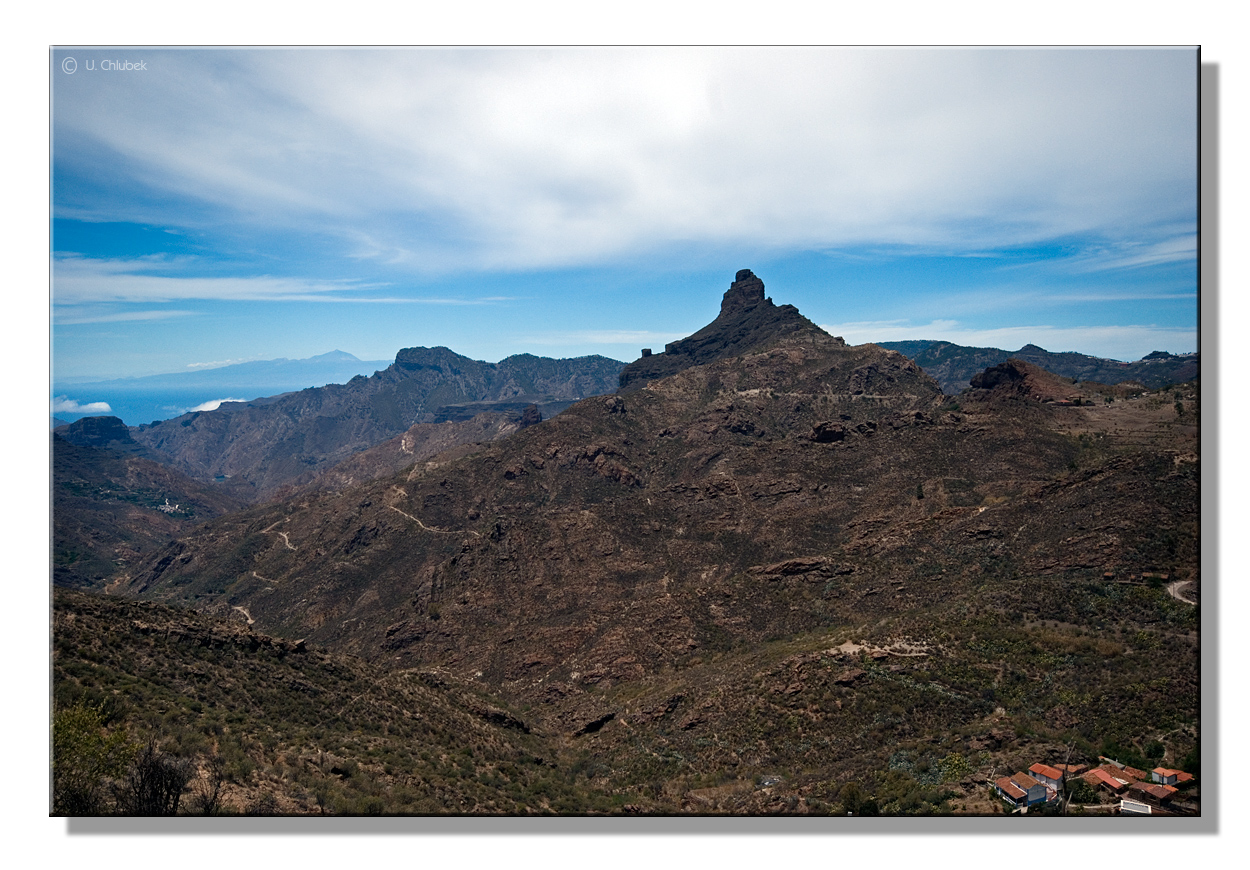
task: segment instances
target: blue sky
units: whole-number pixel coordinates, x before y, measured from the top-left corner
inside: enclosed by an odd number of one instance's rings
[[[388,359],[401,347],[439,344],[489,362],[520,351],[560,357],[599,353],[626,361],[708,323],[736,269],[753,268],[772,296],[853,343],[924,337],[1015,349],[1026,343],[1123,359],[1197,349],[1196,202],[1196,53],[1192,50],[636,49],[512,50],[68,50],[53,51],[53,376],[122,377],[342,349],[365,359]],[[111,70],[107,62],[141,64],[141,70]]]

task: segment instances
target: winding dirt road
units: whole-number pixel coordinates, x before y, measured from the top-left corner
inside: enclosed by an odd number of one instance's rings
[[[1180,593],[1180,588],[1192,582],[1187,580],[1177,580],[1168,584],[1166,588],[1167,593],[1172,597],[1178,600],[1191,605],[1195,605],[1198,603],[1185,597]]]

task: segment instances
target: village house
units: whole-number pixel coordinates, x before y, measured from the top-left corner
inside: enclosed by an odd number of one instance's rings
[[[1049,791],[1046,786],[1028,774],[1022,772],[1018,772],[1009,776],[1001,778],[995,781],[995,787],[1000,796],[1013,807],[1029,807],[1046,802],[1054,797],[1053,791]]]
[[[1183,784],[1193,780],[1193,776],[1183,771],[1157,767],[1151,773],[1151,778],[1153,782],[1169,786],[1174,786]]]
[[[1089,771],[1081,777],[1094,788],[1106,788],[1114,794],[1119,794],[1131,784],[1132,780],[1121,775],[1117,775],[1110,772],[1103,766]],[[1113,767],[1117,774],[1122,772]]]
[[[1028,772],[1037,780],[1045,785],[1048,789],[1058,792],[1062,789],[1063,772],[1058,768],[1043,764],[1039,762],[1034,764],[1030,767]]]
[[[1177,789],[1172,786],[1155,783],[1133,783],[1129,788],[1139,799],[1156,806],[1166,806],[1171,800]]]
[[[1119,778],[1131,781],[1143,781],[1151,778],[1146,772],[1129,766],[1116,760],[1103,756],[1099,756],[1099,760],[1103,763],[1101,767]]]

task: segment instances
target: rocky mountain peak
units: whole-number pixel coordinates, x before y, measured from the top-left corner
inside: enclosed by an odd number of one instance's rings
[[[622,391],[634,390],[653,380],[672,375],[691,367],[745,354],[783,336],[807,333],[833,340],[791,305],[776,306],[764,293],[764,283],[749,269],[738,270],[732,284],[723,296],[720,313],[712,322],[688,337],[668,344],[663,354],[646,354],[621,370],[619,383]]]

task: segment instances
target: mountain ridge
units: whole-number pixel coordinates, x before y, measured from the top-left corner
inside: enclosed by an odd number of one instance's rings
[[[463,419],[499,403],[510,408],[537,403],[548,415],[581,396],[613,390],[622,363],[596,356],[557,361],[525,354],[509,357],[496,364],[472,360],[443,347],[402,349],[389,367],[370,376],[358,375],[344,384],[331,384],[257,402],[226,404],[211,412],[200,412],[132,429],[134,439],[189,476],[206,482],[220,477],[251,500],[264,498],[295,479],[325,469],[383,441],[400,435],[414,424]]]
[[[1064,377],[1112,385],[1135,382],[1150,390],[1193,380],[1199,375],[1199,355],[1195,353],[1176,355],[1158,350],[1133,363],[1096,357],[1076,352],[1052,352],[1030,343],[1013,352],[997,348],[964,346],[937,340],[907,340],[888,342],[875,342],[878,346],[900,352],[914,360],[940,383],[947,394],[954,395],[969,387],[972,377],[989,367],[1017,358]]]

